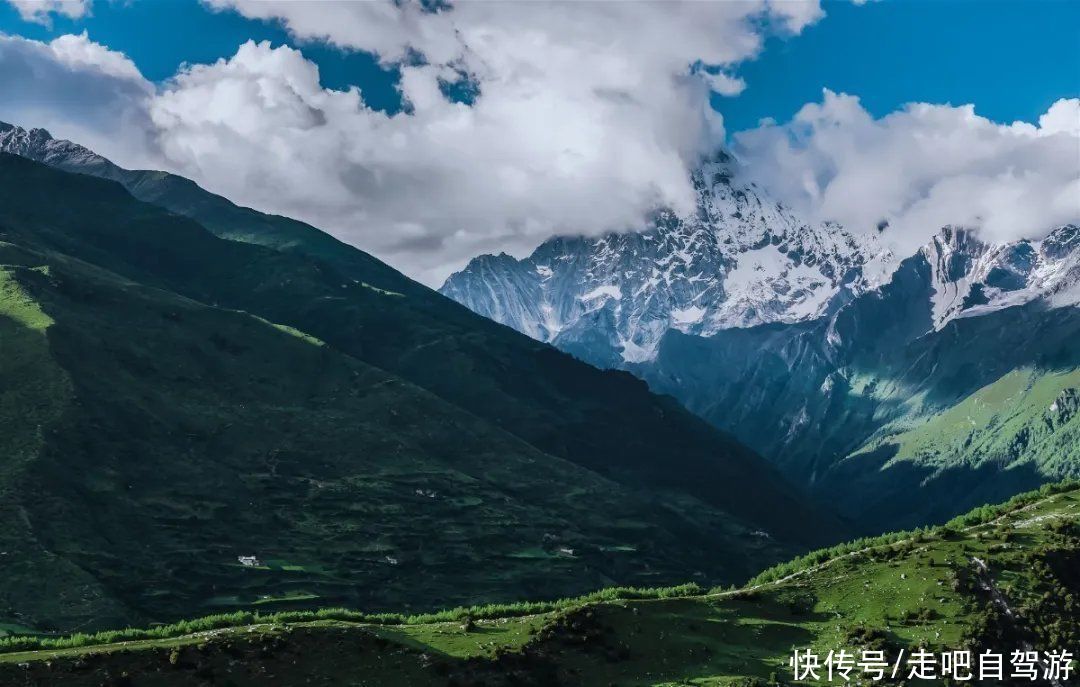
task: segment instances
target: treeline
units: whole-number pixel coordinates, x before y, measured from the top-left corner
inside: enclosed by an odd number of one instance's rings
[[[330,608],[311,611],[286,611],[264,614],[254,611],[239,611],[208,616],[150,628],[131,628],[93,633],[78,633],[63,637],[17,636],[0,638],[0,653],[76,648],[121,642],[166,639],[223,629],[261,624],[279,624],[333,620],[375,625],[411,625],[525,616],[573,608],[590,603],[625,600],[683,598],[703,595],[706,591],[695,582],[671,587],[656,588],[614,587],[577,597],[548,601],[508,603],[456,608],[432,613],[409,615],[394,613],[373,614],[342,608]]]
[[[1047,497],[1057,494],[1080,489],[1080,480],[1074,479],[1068,479],[1060,482],[1044,485],[1038,489],[1017,495],[1002,504],[980,506],[949,521],[944,527],[956,529],[984,524],[1017,509],[1025,507]]]
[[[1080,480],[1070,480],[1044,485],[1038,489],[1017,495],[1002,504],[980,506],[951,520],[944,525],[890,533],[873,537],[866,537],[815,551],[765,570],[749,581],[747,585],[751,587],[776,581],[842,556],[866,549],[889,546],[906,540],[925,541],[929,539],[957,534],[962,529],[987,523],[1004,515],[1056,494],[1080,489]]]

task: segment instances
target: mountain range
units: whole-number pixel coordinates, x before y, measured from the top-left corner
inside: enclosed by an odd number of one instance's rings
[[[800,550],[841,537],[847,526],[809,502],[758,454],[624,371],[603,371],[471,312],[364,253],[300,222],[241,208],[171,173],[125,170],[86,149],[35,130],[0,124],[0,427],[0,546],[5,573],[0,580],[0,631],[70,630],[164,621],[215,609],[350,605],[371,609],[430,607],[578,593],[611,583],[636,584],[693,579],[729,583]]]
[[[529,257],[519,260],[505,254],[479,256],[445,282],[441,292],[477,312],[600,366],[615,367],[652,360],[665,333],[671,330],[704,337],[726,329],[770,323],[792,323],[828,315],[849,299],[877,285],[884,276],[892,255],[875,236],[849,233],[835,223],[811,225],[768,197],[756,184],[740,183],[736,161],[723,151],[691,175],[698,196],[695,213],[683,217],[668,209],[658,210],[643,229],[595,237],[555,237],[543,243]]]
[[[755,185],[741,181],[737,164],[723,153],[693,175],[699,192],[697,210],[689,217],[664,210],[639,231],[597,237],[553,238],[521,261],[505,255],[479,257],[445,282],[442,292],[482,314],[598,365],[628,370],[762,453],[784,472],[866,532],[939,521],[984,502],[998,500],[1050,480],[1080,473],[1080,430],[1075,411],[1079,390],[1080,228],[1072,224],[1049,229],[1043,238],[991,244],[973,230],[946,226],[912,256],[896,256],[887,249],[887,225],[871,235],[850,233],[835,223],[816,225],[802,221]]]
[[[846,535],[938,523],[968,509],[1080,471],[1080,226],[1062,225],[1035,239],[991,244],[976,231],[946,226],[910,257],[890,253],[887,226],[870,236],[804,220],[740,178],[736,161],[722,153],[694,173],[699,205],[691,217],[659,210],[639,232],[550,239],[527,258],[480,256],[436,293],[367,254],[301,222],[237,206],[172,173],[126,169],[45,131],[0,124],[0,427],[0,549],[6,573],[0,583],[0,632],[108,627],[173,620],[215,610],[296,608],[336,604],[396,610],[569,595],[612,584],[732,583],[793,554]]]

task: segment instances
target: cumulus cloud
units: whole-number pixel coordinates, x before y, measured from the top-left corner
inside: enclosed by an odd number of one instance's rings
[[[761,43],[760,20],[769,19],[782,30],[794,35],[825,15],[816,0],[735,0],[727,2],[545,3],[505,3],[465,2],[430,12],[419,2],[306,3],[289,0],[202,0],[209,8],[234,10],[250,18],[279,20],[298,38],[328,42],[339,47],[371,51],[388,63],[397,63],[418,50],[432,65],[460,62],[478,70],[485,66],[494,76],[510,65],[551,72],[554,65],[536,60],[538,51],[547,57],[607,56],[607,66],[635,66],[649,70],[683,71],[690,62],[720,65],[736,62],[755,52]],[[574,71],[597,72],[579,61]]]
[[[1035,125],[1022,122],[1000,124],[977,115],[973,106],[912,104],[878,119],[867,112],[856,97],[825,91],[821,102],[807,104],[786,124],[768,123],[735,136],[735,147],[749,174],[785,202],[816,219],[834,219],[857,231],[876,231],[881,222],[888,222],[887,233],[901,255],[908,254],[945,224],[979,228],[989,240],[1009,240],[1023,237],[1036,238],[1058,224],[1080,221],[1080,99],[1058,100]]]
[[[120,164],[142,166],[160,163],[153,143],[148,106],[155,93],[154,86],[143,78],[134,64],[125,56],[92,41],[85,33],[79,35],[63,35],[46,44],[0,33],[0,120],[48,129],[112,156]]]
[[[92,0],[8,0],[24,20],[42,24],[47,26],[51,24],[51,14],[58,14],[73,19],[78,19],[89,13]]]
[[[79,140],[124,164],[136,158],[184,175],[240,203],[307,220],[434,285],[478,252],[505,250],[520,254],[555,232],[596,232],[633,226],[658,204],[689,208],[694,198],[687,170],[723,137],[722,118],[708,106],[710,88],[732,95],[743,87],[731,69],[761,49],[765,24],[793,34],[822,15],[817,2],[758,0],[718,3],[463,3],[434,11],[412,2],[293,2],[209,0],[212,7],[283,23],[299,42],[324,41],[348,50],[366,50],[401,70],[400,91],[408,109],[392,116],[367,108],[360,90],[335,91],[322,87],[317,67],[295,49],[248,42],[230,58],[186,68],[156,88],[149,86],[127,58],[77,35],[43,44],[6,38],[0,68],[11,92],[30,91],[0,106],[0,115]],[[465,78],[478,95],[467,105],[446,96],[446,85]]]
[[[163,153],[172,164],[227,195],[261,207],[299,215],[408,268],[448,270],[482,249],[525,250],[556,230],[596,231],[634,224],[646,210],[662,202],[688,207],[692,198],[686,170],[720,123],[705,109],[706,91],[701,82],[680,83],[647,104],[626,91],[561,93],[527,84],[506,88],[486,88],[472,106],[447,101],[438,86],[445,70],[428,65],[403,68],[402,89],[412,112],[390,116],[366,108],[358,91],[336,92],[321,88],[315,67],[295,50],[248,42],[231,59],[183,71],[152,104],[151,112]]]
[[[642,215],[660,203],[686,209],[694,201],[687,170],[724,138],[722,120],[708,105],[710,92],[735,95],[744,87],[736,67],[761,49],[763,23],[794,33],[821,16],[819,4],[758,0],[718,3],[466,3],[430,12],[413,3],[335,3],[205,0],[216,8],[283,23],[302,47],[306,41],[327,42],[347,50],[367,50],[399,68],[406,111],[391,115],[368,108],[359,89],[339,91],[322,87],[317,67],[296,49],[248,41],[226,60],[184,67],[174,78],[156,86],[147,82],[128,58],[82,36],[63,36],[48,44],[0,35],[0,93],[0,119],[52,129],[128,166],[164,168],[184,175],[237,202],[308,221],[433,285],[480,251],[526,252],[555,232],[594,232],[639,226]],[[1078,100],[1057,102],[1035,125],[990,123],[968,107],[914,105],[876,120],[854,98],[826,92],[822,102],[807,105],[787,124],[768,123],[736,137],[737,149],[752,174],[788,203],[817,218],[839,219],[857,230],[872,230],[884,219],[904,251],[946,223],[977,224],[993,236],[1036,234],[1055,222],[1076,219]],[[446,84],[466,79],[478,95],[468,105],[446,97]]]
[[[6,37],[0,45],[0,87],[21,97],[0,102],[0,116],[76,139],[125,165],[135,160],[182,174],[240,203],[301,218],[385,259],[432,285],[477,253],[502,250],[522,253],[556,232],[596,232],[638,225],[644,213],[662,204],[688,209],[694,198],[687,170],[723,138],[722,118],[708,105],[711,89],[733,96],[745,86],[732,69],[761,50],[764,28],[794,34],[823,15],[817,1],[743,0],[719,3],[465,3],[433,9],[415,2],[299,2],[204,0],[212,8],[283,23],[301,46],[311,40],[372,53],[401,72],[400,93],[408,108],[392,116],[368,108],[359,89],[336,91],[322,87],[317,67],[295,49],[248,42],[229,59],[187,67],[156,88],[145,81],[127,58],[81,36],[66,36],[47,44]],[[467,105],[446,96],[446,85],[465,79],[477,96]],[[75,6],[48,2],[49,11],[77,12]]]
[[[1080,98],[1062,99],[1055,102],[1046,113],[1039,118],[1039,128],[1044,135],[1056,133],[1068,133],[1074,136],[1080,136]]]
[[[70,34],[57,37],[47,45],[58,63],[73,71],[97,72],[108,77],[138,85],[140,89],[148,92],[152,91],[151,86],[145,81],[136,65],[124,54],[110,49],[89,39],[88,32],[77,35]]]
[[[309,219],[434,285],[476,253],[496,250],[524,253],[552,233],[566,231],[592,233],[634,225],[657,204],[688,208],[694,197],[687,170],[723,137],[722,118],[707,105],[710,88],[733,95],[744,85],[728,70],[762,48],[762,18],[793,34],[822,15],[817,2],[745,1],[721,3],[462,3],[433,12],[417,3],[310,3],[236,0],[208,0],[207,5],[254,18],[280,21],[300,41],[323,41],[347,50],[365,50],[401,68],[400,90],[410,110],[391,117],[366,109],[361,92],[331,92],[320,86],[317,71],[295,50],[248,43],[231,59],[186,70],[168,85],[152,111],[169,160],[234,198]],[[479,94],[470,105],[450,101],[443,93],[445,84],[467,78]]]
[[[703,77],[711,90],[722,95],[729,96],[735,96],[741,93],[746,87],[746,83],[742,78],[723,72],[705,72]]]

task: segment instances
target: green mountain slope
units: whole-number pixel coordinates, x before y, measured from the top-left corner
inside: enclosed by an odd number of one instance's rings
[[[840,510],[856,517],[872,510],[879,520],[892,517],[902,524],[942,520],[982,498],[1003,498],[1045,482],[1080,474],[1080,422],[1076,418],[1080,385],[1080,368],[1055,369],[1033,366],[1014,369],[951,406],[902,417],[885,425],[864,444],[826,474],[819,489],[849,487],[851,496]],[[920,489],[919,507],[912,509],[912,489]]]
[[[645,384],[625,373],[605,373],[476,315],[432,291],[402,278],[392,282],[377,280],[355,267],[347,269],[293,250],[281,251],[217,238],[197,224],[134,201],[118,186],[81,175],[63,174],[16,157],[0,158],[0,218],[8,233],[30,244],[83,259],[145,284],[158,286],[202,302],[240,310],[308,332],[341,352],[398,375],[499,426],[545,452],[562,457],[628,485],[686,493],[738,515],[758,520],[771,532],[790,538],[828,539],[836,526],[812,512],[779,476],[742,445],[688,413],[671,399],[650,394]],[[747,493],[744,484],[762,485],[765,495]]]
[[[1071,650],[1079,639],[1080,492],[1073,484],[1035,491],[1000,507],[979,509],[944,527],[865,540],[815,554],[764,573],[743,589],[705,591],[689,587],[660,590],[614,590],[561,604],[464,609],[428,617],[369,617],[337,609],[315,614],[219,617],[174,627],[57,641],[12,638],[0,644],[0,678],[23,680],[46,679],[56,685],[98,685],[102,679],[124,680],[131,685],[181,685],[199,681],[239,685],[284,684],[409,686],[486,685],[762,686],[794,684],[788,664],[793,649],[813,650],[820,656],[843,649],[857,657],[862,649],[883,650],[889,663],[920,648],[933,652],[963,650],[1009,654],[1019,647],[1037,651]],[[944,684],[943,680],[907,680],[908,665],[896,680],[887,677],[879,684]],[[828,684],[823,678],[797,684]]]
[[[1080,370],[1054,371],[1045,372],[1031,368],[1021,368],[1008,373],[950,408],[910,427],[901,426],[873,439],[863,451],[874,451],[886,446],[895,447],[894,460],[920,460],[948,465],[964,460],[977,464],[986,459],[1017,457],[1026,453],[1030,444],[1030,460],[1050,470],[1071,468],[1060,464],[1067,462],[1070,449],[1080,438],[1076,415],[1079,398],[1076,390],[1080,385]],[[851,457],[857,461],[860,453]]]
[[[211,609],[323,605],[340,601],[372,609],[567,595],[611,583],[653,583],[700,574],[702,581],[734,581],[815,541],[835,537],[836,526],[810,508],[760,458],[625,374],[603,373],[470,314],[457,328],[441,325],[436,306],[445,303],[451,321],[466,311],[419,286],[427,301],[373,287],[305,255],[220,239],[192,221],[135,200],[115,183],[58,171],[17,157],[0,154],[0,359],[0,417],[5,451],[0,456],[5,574],[0,581],[0,622],[46,630],[168,620]],[[265,565],[241,566],[238,556],[257,555]],[[394,359],[404,374],[370,363]],[[426,390],[412,378],[438,380]]]
[[[760,557],[775,558],[785,549],[750,534],[753,526],[689,498],[662,505],[563,459],[550,456],[399,378],[343,355],[311,337],[240,312],[211,307],[132,282],[61,256],[1,248],[4,301],[3,373],[5,433],[5,502],[15,529],[6,533],[2,615],[42,630],[179,618],[199,609],[326,603],[329,598],[373,608],[560,595],[618,580],[672,578],[699,569],[734,578]],[[237,562],[240,555],[257,555],[265,564],[249,570]],[[55,599],[42,582],[61,592]]]
[[[1080,446],[1074,417],[1080,365],[1080,308],[1048,308],[1038,302],[951,321],[935,332],[931,318],[929,266],[921,255],[906,261],[888,286],[850,302],[831,320],[730,330],[705,339],[673,333],[666,335],[656,362],[637,370],[656,390],[677,395],[688,407],[717,426],[729,429],[866,532],[940,522],[981,503],[997,501],[1047,482],[1080,475]]]

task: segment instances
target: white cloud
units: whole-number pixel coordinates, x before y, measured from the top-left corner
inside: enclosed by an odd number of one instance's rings
[[[732,95],[744,86],[730,71],[761,48],[763,24],[794,33],[823,15],[817,1],[744,0],[713,3],[528,3],[468,2],[430,12],[411,2],[297,2],[206,0],[212,7],[283,23],[300,41],[325,41],[344,49],[374,52],[383,62],[401,65],[401,92],[411,109],[393,117],[367,107],[359,90],[335,91],[322,87],[316,66],[294,49],[247,42],[232,58],[186,68],[154,90],[126,58],[80,36],[66,36],[47,45],[5,38],[0,56],[0,84],[29,94],[0,104],[0,116],[74,138],[125,164],[135,159],[182,174],[242,204],[301,218],[385,259],[432,285],[480,251],[528,251],[552,232],[595,232],[638,225],[643,214],[660,203],[688,208],[694,198],[687,169],[723,137],[722,118],[708,106],[710,87]],[[465,76],[479,88],[471,106],[449,101],[440,86]],[[107,121],[113,111],[124,123]]]
[[[48,44],[57,62],[74,71],[82,70],[90,72],[96,71],[106,76],[141,84],[147,92],[153,90],[145,81],[136,65],[124,54],[110,49],[89,39],[88,33],[84,31],[81,35],[61,35]]]
[[[746,87],[746,83],[743,79],[724,72],[719,72],[715,73],[708,73],[702,74],[711,90],[726,96],[735,96],[741,93]]]
[[[315,3],[211,0],[216,8],[233,8],[250,17],[281,20],[298,39],[326,41],[343,48],[371,51],[386,63],[401,63],[401,91],[412,111],[390,117],[366,107],[359,92],[334,92],[321,87],[315,67],[294,50],[249,43],[230,59],[185,70],[166,86],[151,108],[156,134],[169,165],[237,201],[306,219],[435,285],[479,251],[525,252],[554,232],[596,232],[638,224],[643,213],[662,203],[688,208],[694,198],[687,169],[722,137],[722,119],[708,106],[709,86],[733,95],[742,85],[725,71],[760,50],[762,16],[794,33],[822,15],[817,2],[635,3],[463,3],[434,13],[413,3]],[[463,74],[475,82],[480,95],[471,106],[448,101],[439,85]],[[708,76],[696,63],[724,74]]]
[[[139,166],[160,163],[151,140],[151,124],[147,109],[155,90],[126,56],[91,41],[87,34],[62,36],[48,43],[0,34],[0,94],[0,120],[28,126],[45,128],[109,155],[121,164]]]
[[[977,115],[973,106],[912,104],[877,120],[854,97],[825,91],[822,102],[807,104],[786,125],[768,124],[736,135],[736,149],[749,174],[789,204],[818,219],[835,219],[858,231],[875,231],[879,221],[889,221],[887,232],[901,255],[908,254],[946,223],[979,228],[992,241],[1038,236],[1058,224],[1080,221],[1080,99],[1060,100],[1034,125],[1026,123],[999,124]]]
[[[23,20],[50,26],[52,13],[59,14],[72,19],[78,19],[88,14],[93,0],[7,0],[14,7]]]
[[[387,62],[398,62],[412,50],[420,51],[431,64],[448,64],[462,59],[471,67],[486,66],[495,73],[510,63],[551,71],[547,62],[539,66],[533,53],[548,47],[563,57],[569,52],[598,55],[608,54],[616,61],[625,60],[650,69],[660,60],[664,70],[674,66],[679,72],[696,59],[708,64],[730,64],[751,55],[760,45],[759,19],[767,17],[793,35],[825,15],[816,0],[736,0],[715,3],[664,1],[624,3],[591,3],[463,2],[437,12],[425,11],[418,2],[296,2],[292,0],[202,0],[213,9],[232,9],[250,18],[280,20],[297,38],[324,41],[345,48],[374,52]],[[576,70],[594,71],[578,63]]]
[[[1070,99],[1061,99],[1055,102],[1039,120],[1039,128],[1044,135],[1054,133],[1069,133],[1075,136],[1080,136],[1080,97]]]
[[[466,3],[431,14],[410,4],[210,1],[256,17],[280,19],[301,41],[326,40],[345,49],[371,50],[388,63],[401,60],[401,91],[412,110],[392,116],[367,108],[360,90],[334,91],[321,86],[317,67],[295,49],[248,42],[229,59],[188,67],[158,88],[144,80],[129,59],[82,36],[64,36],[48,44],[0,36],[0,92],[19,94],[0,101],[0,119],[53,129],[129,166],[151,166],[178,172],[237,202],[309,221],[434,285],[480,251],[526,252],[552,233],[640,226],[640,216],[660,202],[686,208],[693,200],[687,169],[722,138],[722,119],[707,106],[710,90],[734,94],[744,85],[732,71],[761,48],[761,12],[795,32],[821,15],[817,4],[765,1],[720,3]],[[994,237],[1034,233],[1077,216],[1078,100],[1059,101],[1036,124],[999,125],[976,115],[971,107],[915,105],[876,120],[853,97],[826,93],[821,103],[807,105],[787,124],[767,123],[736,138],[749,170],[789,203],[819,218],[836,218],[858,230],[870,230],[886,218],[902,252],[945,223],[979,224]],[[463,74],[476,83],[480,94],[471,106],[447,100],[439,85]]]

